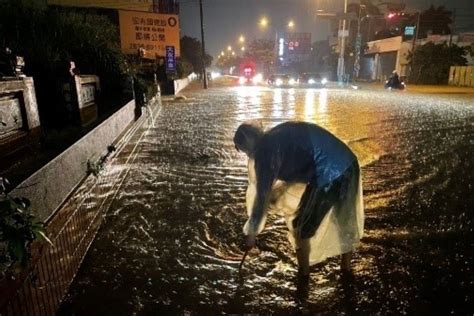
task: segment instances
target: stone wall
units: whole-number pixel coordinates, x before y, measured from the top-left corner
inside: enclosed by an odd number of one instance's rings
[[[130,101],[113,115],[86,135],[15,188],[11,193],[14,196],[21,196],[29,198],[32,203],[32,209],[37,217],[43,221],[47,221],[54,213],[81,181],[85,178],[88,168],[88,160],[94,161],[107,153],[107,147],[113,144],[121,134],[135,119],[135,101]]]
[[[18,150],[32,143],[39,141],[40,129],[40,121],[39,117],[33,78],[28,77],[18,79],[13,78],[0,81],[0,159],[5,157]]]
[[[194,72],[187,77],[183,79],[174,80],[174,93],[175,95],[188,86],[190,82],[191,82],[197,78],[197,76]]]

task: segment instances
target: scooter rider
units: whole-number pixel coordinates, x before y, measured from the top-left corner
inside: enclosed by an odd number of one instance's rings
[[[398,73],[397,73],[395,69],[392,73],[392,75],[389,79],[386,84],[386,87],[395,88],[399,88],[401,84]]]

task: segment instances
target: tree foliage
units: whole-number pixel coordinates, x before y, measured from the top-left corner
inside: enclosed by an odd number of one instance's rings
[[[450,25],[452,24],[452,12],[448,10],[443,6],[436,7],[431,5],[429,9],[421,13],[420,18],[420,24],[418,38],[425,38],[429,34],[451,34],[451,29]]]
[[[61,83],[69,78],[69,61],[73,61],[81,74],[97,74],[100,78],[104,100],[110,100],[114,103],[121,95],[117,91],[122,91],[123,79],[130,67],[126,66],[125,57],[120,48],[120,41],[117,27],[105,16],[74,9],[64,9],[45,7],[44,2],[29,0],[5,0],[0,3],[0,48],[9,47],[15,55],[24,56],[26,65],[24,73],[34,77],[40,113],[43,125],[48,117],[51,124],[59,121],[53,118],[61,115],[62,108],[58,106],[62,100]]]
[[[241,58],[237,56],[233,56],[228,54],[227,55],[221,56],[217,59],[216,66],[226,73],[229,72],[232,67],[238,68],[239,64],[240,64]]]
[[[275,58],[276,58],[274,48],[274,41],[265,39],[259,39],[251,42],[248,47],[246,51],[245,56],[247,58],[253,59],[257,64],[265,65],[269,65],[274,62]]]
[[[429,43],[417,47],[414,53],[409,56],[411,70],[409,78],[410,82],[425,84],[446,84],[448,81],[450,66],[464,66],[467,62],[465,57],[466,51],[464,48],[454,45],[450,47],[445,43],[441,44]]]
[[[185,62],[191,64],[194,72],[198,73],[202,73],[202,48],[201,41],[195,38],[187,36],[183,36],[180,40],[181,54],[181,59]],[[209,67],[212,63],[213,57],[206,53],[204,56],[204,66]]]
[[[272,72],[275,62],[276,58],[275,49],[275,42],[272,40],[262,39],[258,39],[251,42],[248,47],[244,55],[245,58],[253,60],[257,65],[261,72],[268,74]]]

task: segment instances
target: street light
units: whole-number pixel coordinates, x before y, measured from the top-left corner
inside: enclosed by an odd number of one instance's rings
[[[240,43],[244,43],[245,41],[245,37],[242,35],[240,35],[239,40]]]
[[[245,51],[245,47],[241,47],[241,50],[242,52]]]
[[[288,27],[291,28],[293,28],[295,25],[294,21],[292,20],[291,19],[288,23]]]
[[[232,47],[229,45],[227,48],[228,51],[232,51]]]
[[[268,19],[266,17],[262,17],[264,18],[261,18],[259,24],[261,25],[259,26],[266,27],[268,24]]]

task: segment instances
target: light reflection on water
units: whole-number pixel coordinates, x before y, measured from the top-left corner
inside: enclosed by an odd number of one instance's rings
[[[462,225],[472,224],[472,213],[468,212],[472,198],[458,199],[473,182],[466,174],[458,187],[452,179],[472,162],[474,127],[474,108],[454,102],[415,96],[400,104],[400,95],[361,91],[331,90],[272,89],[255,87],[238,87],[194,93],[192,99],[164,105],[157,122],[140,145],[140,154],[97,239],[91,249],[62,309],[62,313],[137,313],[194,311],[204,313],[321,313],[325,314],[378,313],[405,313],[416,310],[418,295],[425,295],[421,280],[427,280],[444,295],[436,299],[444,306],[440,310],[462,308],[448,302],[456,296],[444,288],[459,281],[453,275],[467,275],[471,257],[457,261],[466,244],[455,237],[446,260],[440,258],[438,240],[464,232]],[[244,201],[247,180],[245,157],[234,149],[232,138],[236,127],[245,120],[258,120],[268,127],[289,120],[304,120],[316,122],[346,141],[358,156],[363,167],[364,197],[367,210],[366,236],[354,260],[354,278],[348,281],[340,277],[336,257],[313,268],[310,290],[305,301],[296,293],[294,256],[286,237],[286,225],[277,217],[270,217],[267,228],[259,238],[258,248],[251,253],[245,262],[242,280],[238,275],[242,226],[246,219]],[[430,279],[431,274],[452,275],[442,280]],[[418,269],[430,259],[429,271]],[[433,303],[435,307],[422,306],[429,311],[440,307]],[[442,229],[450,234],[435,235]],[[456,210],[448,207],[455,202]],[[455,295],[464,298],[462,291]]]

